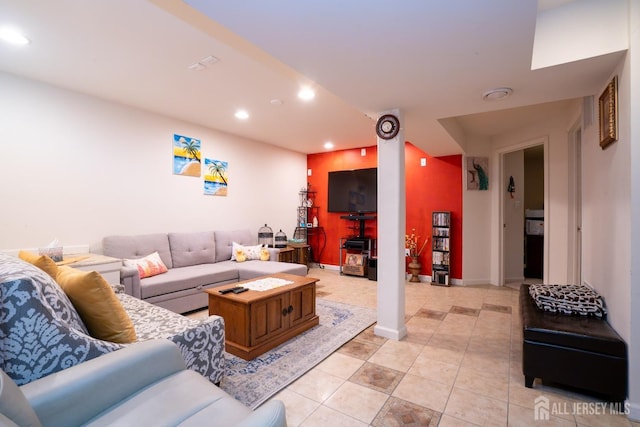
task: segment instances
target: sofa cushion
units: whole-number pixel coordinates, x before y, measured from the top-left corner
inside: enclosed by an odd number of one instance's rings
[[[215,262],[215,244],[213,231],[206,232],[172,233],[168,234],[173,265],[174,268]]]
[[[44,271],[52,277],[55,278],[57,274],[58,270],[58,266],[49,256],[43,255],[38,255],[34,253],[27,251],[20,251],[18,255],[20,259],[21,259],[39,268]]]
[[[534,342],[582,350],[590,352],[623,357],[626,353],[626,344],[606,320],[593,317],[581,316],[570,316],[558,313],[554,313],[542,310],[537,307],[529,292],[529,285],[522,285],[520,293],[520,306],[523,329],[523,337],[526,342]]]
[[[206,410],[206,422],[192,425],[223,426],[236,426],[251,413],[250,409],[207,381],[202,381],[202,376],[190,370],[181,370],[145,387],[128,397],[126,401],[121,404],[112,406],[99,415],[99,419],[94,420],[97,425],[149,426],[156,425],[178,426],[185,422],[189,422],[190,417],[197,415],[201,411]]]
[[[130,343],[136,341],[136,335],[133,323],[123,308],[113,289],[105,279],[97,271],[83,271],[68,267],[60,267],[56,279],[65,292],[84,321],[91,336],[107,341],[119,343]]]
[[[256,240],[248,229],[245,230],[223,231],[216,230],[214,233],[215,237],[215,258],[216,262],[227,260],[231,260],[233,242],[236,242],[242,245],[256,245]]]
[[[256,260],[248,261],[240,264],[236,264],[236,267],[239,271],[239,280],[247,280],[256,278],[262,276],[278,273],[287,273],[305,277],[307,273],[307,266],[301,264],[272,261],[267,262]]]
[[[151,277],[160,274],[166,273],[168,269],[160,257],[157,251],[151,254],[141,258],[131,259],[123,258],[123,265],[129,267],[135,267],[138,271],[139,278]]]
[[[146,278],[141,280],[141,298],[146,299],[155,296],[162,295],[179,291],[231,280],[238,280],[238,270],[236,262],[229,262],[229,264],[224,263],[202,264],[171,269],[166,273],[162,275]]]
[[[160,233],[152,234],[129,236],[108,236],[103,239],[103,250],[104,254],[111,257],[123,259],[127,258],[131,259],[143,257],[157,251],[167,268],[171,269],[173,267],[169,242],[167,234]]]

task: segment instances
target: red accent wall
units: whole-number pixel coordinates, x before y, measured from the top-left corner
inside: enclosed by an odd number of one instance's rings
[[[417,234],[423,237],[431,235],[431,212],[435,210],[451,211],[452,217],[451,242],[451,278],[462,278],[462,156],[431,157],[407,141],[405,145],[406,177],[406,225],[408,234],[414,227]],[[339,238],[356,234],[350,227],[358,223],[339,218],[343,214],[327,212],[328,172],[333,171],[377,167],[377,146],[364,147],[367,155],[361,156],[361,148],[324,153],[311,154],[307,156],[307,166],[313,173],[307,179],[312,191],[317,191],[314,205],[318,207],[318,224],[325,229],[326,241],[323,251],[320,251],[323,242],[319,237],[311,236],[310,243],[321,264],[339,265]],[[420,256],[422,267],[421,274],[431,275],[431,241]],[[366,236],[377,238],[377,221],[366,221]],[[424,168],[420,166],[420,158],[427,158],[427,164]],[[378,204],[385,202],[378,199]]]

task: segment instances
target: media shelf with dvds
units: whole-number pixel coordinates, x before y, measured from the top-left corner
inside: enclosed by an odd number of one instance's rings
[[[433,211],[432,216],[432,285],[445,286],[450,286],[450,239],[451,213],[448,211]]]

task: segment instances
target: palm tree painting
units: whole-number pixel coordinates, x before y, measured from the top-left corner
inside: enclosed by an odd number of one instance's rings
[[[488,170],[488,157],[467,157],[466,167],[467,175],[467,190],[488,190],[489,181]]]
[[[227,196],[228,178],[228,162],[224,161],[216,160],[205,158],[204,161],[205,168],[204,181],[204,195],[210,195]]]
[[[173,165],[173,173],[177,175],[181,175],[199,177],[201,174],[201,141],[197,139],[175,134],[174,133],[173,146],[173,156],[174,160]]]

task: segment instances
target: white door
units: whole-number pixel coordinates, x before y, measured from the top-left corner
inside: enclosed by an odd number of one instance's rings
[[[523,202],[524,188],[524,150],[518,150],[504,155],[503,162],[503,178],[499,190],[504,193],[503,200],[503,215],[504,279],[505,283],[522,283],[524,276],[524,206]]]

